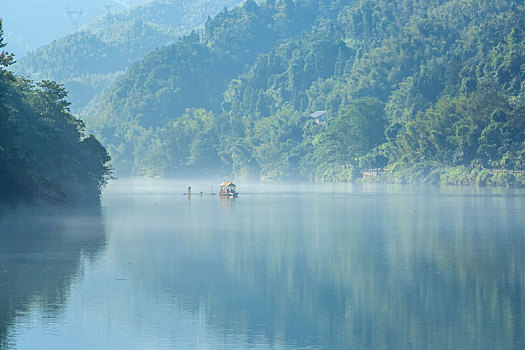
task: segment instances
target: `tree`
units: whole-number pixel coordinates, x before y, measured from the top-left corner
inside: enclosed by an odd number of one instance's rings
[[[31,80],[21,78],[3,69],[0,72],[0,203],[14,203],[22,201],[32,202],[41,200],[57,203],[85,203],[87,199],[91,203],[99,203],[100,191],[112,174],[108,163],[110,159],[104,147],[92,136],[84,138],[84,124],[68,112],[70,103],[66,100],[67,92],[60,84],[50,81],[43,81],[35,85]],[[0,65],[5,68],[13,62],[12,55],[2,51],[0,58]],[[0,48],[5,47],[2,34],[0,21]]]
[[[2,49],[8,44],[4,42],[3,31],[3,25],[1,17],[0,19],[0,50],[1,48],[0,55],[0,70],[9,66],[15,63],[14,58],[14,54],[8,52]]]
[[[346,107],[341,109],[337,117],[329,127],[329,131],[333,136],[335,142],[338,146],[339,152],[346,154],[346,160],[351,161],[365,154],[385,141],[385,129],[387,125],[387,121],[384,109],[384,104],[375,98],[369,97],[354,100]]]

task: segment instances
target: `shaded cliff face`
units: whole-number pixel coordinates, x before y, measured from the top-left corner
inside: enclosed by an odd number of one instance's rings
[[[10,335],[18,318],[23,317],[34,307],[39,308],[45,318],[59,315],[68,298],[70,284],[82,274],[81,266],[94,262],[106,245],[105,232],[100,210],[85,210],[47,209],[40,208],[12,211],[0,211],[0,349],[10,348]]]

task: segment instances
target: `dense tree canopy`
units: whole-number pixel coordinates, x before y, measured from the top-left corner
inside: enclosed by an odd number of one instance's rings
[[[0,74],[0,204],[13,203],[21,201],[48,201],[58,203],[68,203],[89,204],[98,202],[101,189],[110,176],[111,172],[108,163],[110,159],[105,149],[93,135],[84,136],[84,123],[70,114],[67,93],[61,84],[50,81],[43,81],[35,84],[29,80],[15,76],[5,69],[12,61],[12,55],[2,50]],[[1,29],[2,25],[0,20],[0,46],[4,46]]]
[[[435,0],[431,1],[289,1],[246,2],[238,8],[223,11],[207,21],[202,34],[194,33],[165,48],[156,51],[130,68],[101,102],[96,117],[90,120],[89,127],[109,145],[117,170],[123,174],[178,175],[202,168],[209,172],[229,171],[238,176],[284,179],[297,178],[328,181],[355,181],[369,168],[385,168],[384,176],[390,181],[428,181],[433,182],[522,184],[524,180],[525,120],[525,10],[522,3],[509,0],[483,1]],[[195,111],[214,120],[188,133],[183,120],[196,117]],[[318,124],[309,115],[317,111],[326,111],[325,121]],[[190,152],[196,145],[201,163],[192,163]],[[174,160],[173,154],[183,155],[184,161]],[[179,141],[179,135],[188,135],[186,141]]]

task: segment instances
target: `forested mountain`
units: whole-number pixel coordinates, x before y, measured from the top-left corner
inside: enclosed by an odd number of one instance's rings
[[[335,17],[343,6],[326,1],[270,2],[258,5],[253,1],[247,1],[241,6],[230,10],[226,9],[206,22],[202,36],[195,32],[182,38],[176,43],[150,54],[143,60],[133,65],[109,92],[101,103],[96,120],[90,120],[90,125],[112,147],[119,173],[140,173],[155,174],[155,167],[168,167],[163,173],[169,173],[174,169],[182,171],[198,169],[201,163],[209,164],[209,169],[215,169],[216,164],[223,162],[208,151],[217,147],[218,128],[217,117],[221,110],[222,96],[230,81],[238,76],[255,61],[256,56],[266,52],[282,42],[309,32],[319,14]],[[188,108],[198,108],[194,111],[188,111],[188,127],[184,127],[181,137],[185,140],[193,139],[193,133],[201,133],[203,139],[191,147],[196,152],[201,152],[206,161],[202,162],[192,155],[187,155],[187,141],[169,140],[176,148],[179,143],[183,151],[178,159],[161,158],[150,160],[149,151],[140,148],[149,147],[153,130],[146,129],[164,126],[170,128],[172,121],[181,123],[185,118],[177,118]],[[208,113],[198,109],[203,108],[213,113],[209,134],[200,127],[207,122],[202,120]],[[133,158],[136,151],[148,156],[140,166]],[[186,157],[195,159],[187,164]],[[138,172],[132,168],[144,168]]]
[[[226,9],[212,19],[206,22],[203,35],[194,32],[174,44],[150,54],[142,61],[132,66],[110,92],[101,110],[104,120],[114,120],[118,123],[131,121],[145,127],[162,125],[168,120],[181,114],[189,107],[201,107],[219,112],[223,93],[231,79],[242,73],[245,66],[252,64],[256,56],[269,50],[282,40],[309,30],[315,20],[318,9],[317,2],[305,2],[279,7],[272,5],[257,6],[255,2],[249,1],[242,6],[230,11]]]
[[[66,99],[67,93],[61,85],[51,81],[43,81],[36,84],[29,80],[14,75],[5,69],[13,63],[13,56],[5,51],[1,51],[0,56],[0,204],[14,204],[20,202],[36,202],[40,201],[70,204],[89,204],[98,203],[101,189],[112,174],[108,163],[110,159],[105,149],[93,135],[85,136],[84,131],[84,123],[70,114],[69,103]],[[0,50],[4,48],[2,24],[0,19]]]
[[[70,93],[73,111],[79,112],[90,102],[95,105],[95,98],[110,85],[132,63],[144,57],[147,53],[176,40],[182,35],[203,24],[208,16],[217,13],[226,6],[230,7],[238,4],[242,0],[205,0],[193,1],[157,0],[122,12],[110,13],[100,17],[80,30],[42,47],[19,59],[17,64],[13,66],[16,73],[38,80],[50,80],[62,82]]]
[[[506,0],[482,1],[437,0],[421,2],[416,0],[386,1],[286,1],[265,1],[259,5],[252,1],[207,21],[203,36],[194,33],[163,49],[157,51],[131,67],[104,98],[92,127],[109,146],[119,172],[128,174],[179,175],[189,172],[231,172],[236,176],[278,179],[300,178],[321,181],[353,181],[370,168],[386,168],[383,177],[395,182],[417,182],[524,184],[525,180],[525,73],[525,10],[522,2]],[[326,122],[316,123],[309,115],[318,110],[326,111]]]

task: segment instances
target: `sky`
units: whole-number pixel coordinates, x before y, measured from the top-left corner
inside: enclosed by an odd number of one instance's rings
[[[103,5],[111,5],[111,11],[122,11],[128,7],[149,2],[148,0],[28,0],[0,0],[0,16],[3,20],[4,37],[8,45],[6,49],[20,57],[26,53],[74,31],[75,27],[66,14],[66,10],[77,11],[83,11],[78,23],[79,28],[106,12]]]

